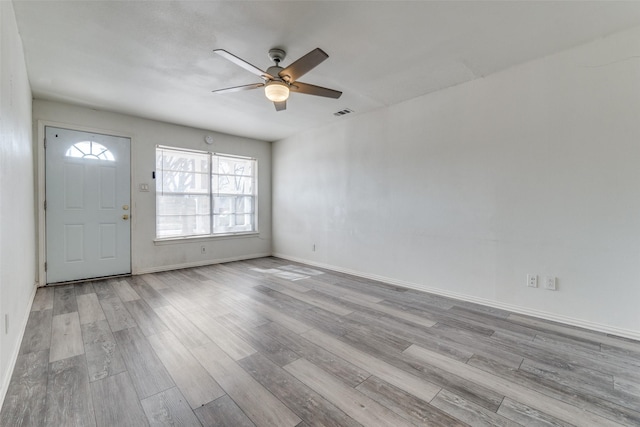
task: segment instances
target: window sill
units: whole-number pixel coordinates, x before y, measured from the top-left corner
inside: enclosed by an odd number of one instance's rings
[[[170,238],[164,238],[154,239],[154,245],[158,246],[178,244],[185,244],[197,242],[210,241],[234,239],[242,238],[257,237],[259,236],[259,232],[247,232],[245,233],[236,233],[222,234],[202,236],[182,237]]]

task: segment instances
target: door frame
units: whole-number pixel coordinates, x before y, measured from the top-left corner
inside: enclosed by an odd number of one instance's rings
[[[130,243],[131,248],[130,255],[130,262],[132,274],[134,270],[133,261],[133,231],[135,227],[137,217],[136,210],[136,204],[134,198],[134,187],[133,183],[135,163],[133,152],[134,140],[133,135],[125,132],[79,125],[75,124],[37,119],[37,138],[35,138],[37,158],[36,177],[37,186],[35,198],[36,196],[37,245],[38,249],[36,259],[36,283],[38,287],[46,286],[47,282],[47,277],[45,269],[46,255],[46,213],[44,207],[46,192],[46,175],[45,170],[46,160],[46,156],[44,144],[45,138],[45,127],[49,126],[54,127],[83,132],[96,133],[118,137],[122,137],[130,139],[130,215],[131,222]]]

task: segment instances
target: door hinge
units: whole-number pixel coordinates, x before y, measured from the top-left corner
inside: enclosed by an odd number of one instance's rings
[[[44,147],[46,150],[47,146],[47,141],[45,137],[44,142]]]
[[[47,208],[47,202],[45,199],[44,204],[44,210],[48,209]]]
[[[44,265],[44,270],[46,273],[47,269],[47,262],[45,262]]]

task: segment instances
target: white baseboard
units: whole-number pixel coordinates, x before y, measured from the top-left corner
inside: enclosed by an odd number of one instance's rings
[[[4,377],[0,380],[2,381],[0,391],[0,411],[3,405],[17,360],[28,321],[37,288],[37,286],[33,286],[32,292],[30,297],[30,301],[22,321],[19,338],[10,359],[10,363],[5,373],[4,371]]]
[[[273,253],[272,256],[284,259],[351,275],[387,283],[393,285],[425,292],[447,297],[463,301],[475,303],[516,313],[536,317],[545,320],[553,321],[594,331],[605,333],[636,340],[640,340],[640,331],[625,329],[551,313],[496,301],[472,296],[414,283],[339,267],[333,265],[316,262],[309,260],[290,256],[278,253]]]
[[[192,262],[168,265],[164,265],[153,267],[135,269],[131,274],[137,275],[153,273],[188,268],[197,267],[222,263],[266,257],[273,255],[269,252],[268,253],[264,253],[245,255],[234,257],[215,259],[203,260]]]

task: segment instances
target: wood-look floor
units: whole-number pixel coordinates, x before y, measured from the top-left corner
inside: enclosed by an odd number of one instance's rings
[[[308,267],[272,257],[247,261],[38,290],[0,418],[1,426],[142,426],[146,425],[205,426],[460,426],[599,426],[640,425],[640,343],[342,274]]]

